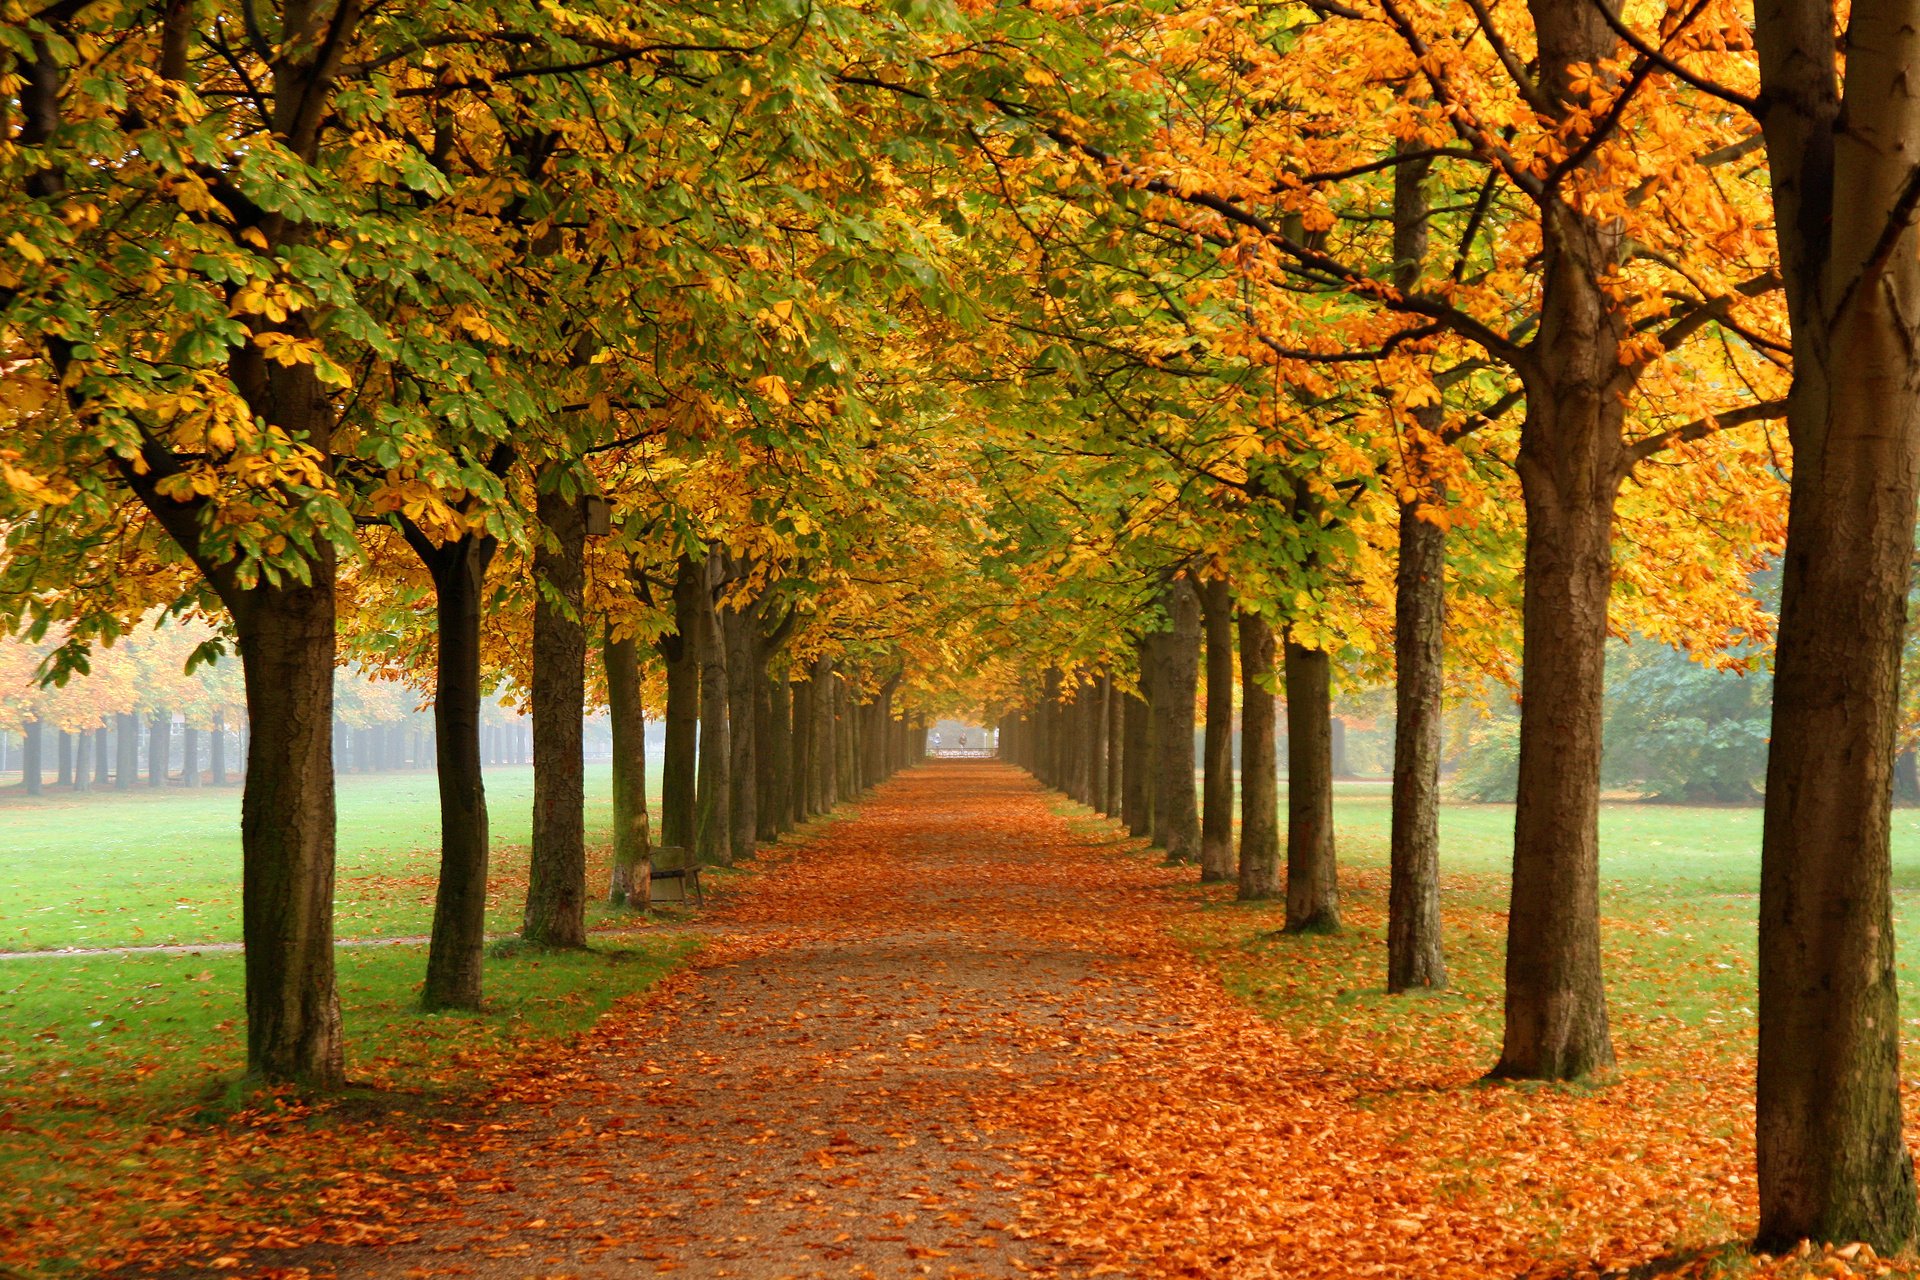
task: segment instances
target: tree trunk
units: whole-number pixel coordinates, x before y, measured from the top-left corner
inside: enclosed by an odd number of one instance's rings
[[[1186,580],[1171,583],[1162,598],[1172,625],[1159,644],[1160,664],[1154,690],[1155,760],[1153,798],[1153,829],[1156,843],[1165,849],[1167,862],[1186,862],[1198,857],[1200,837],[1198,806],[1195,783],[1194,728],[1201,632],[1200,608],[1197,593]]]
[[[1441,933],[1439,866],[1439,776],[1442,735],[1445,533],[1440,526],[1418,516],[1414,503],[1400,507],[1395,633],[1396,713],[1390,856],[1387,992],[1445,988],[1447,981]]]
[[[700,695],[699,632],[705,563],[683,555],[678,562],[673,597],[676,632],[662,636],[656,644],[666,668],[666,694],[661,841],[663,847],[691,850],[695,831],[697,752]]]
[[[732,841],[730,825],[732,741],[728,716],[732,698],[724,632],[713,598],[725,580],[725,568],[719,552],[709,552],[697,634],[700,654],[702,689],[694,855],[701,865],[731,865]]]
[[[1151,819],[1150,792],[1150,732],[1151,708],[1139,694],[1128,693],[1124,699],[1123,796],[1123,816],[1130,835],[1140,837],[1149,835]],[[1143,667],[1142,686],[1148,683]]]
[[[1289,769],[1286,877],[1287,905],[1285,930],[1291,933],[1339,931],[1340,923],[1333,819],[1330,690],[1330,658],[1324,651],[1307,648],[1289,639],[1285,646],[1285,681],[1287,708]]]
[[[103,788],[111,783],[111,731],[104,721],[94,732],[94,785]]]
[[[1108,692],[1106,720],[1107,736],[1107,765],[1102,810],[1109,818],[1118,820],[1123,816],[1126,769],[1126,714],[1127,694],[1115,683],[1110,671],[1105,677]]]
[[[1537,477],[1525,490],[1528,520],[1523,605],[1522,711],[1513,882],[1508,931],[1505,1041],[1495,1077],[1567,1080],[1613,1064],[1598,936],[1598,818],[1607,601],[1610,585],[1611,486],[1597,494],[1555,484],[1538,464],[1521,472]]]
[[[1238,866],[1239,900],[1264,900],[1279,896],[1281,889],[1278,808],[1278,763],[1276,753],[1276,700],[1273,688],[1276,642],[1271,626],[1263,615],[1242,612],[1238,622],[1242,680],[1241,826]]]
[[[235,590],[226,602],[234,618],[243,667],[250,734],[242,812],[243,930],[249,1071],[268,1080],[335,1088],[345,1078],[340,1013],[334,974],[333,915],[335,855],[335,790],[332,751],[333,680],[336,661],[334,567],[331,553],[310,564],[313,584]],[[165,776],[164,745],[157,770]]]
[[[92,732],[83,730],[75,733],[72,786],[75,791],[85,792],[91,789],[91,772],[90,747],[92,739]]]
[[[729,609],[720,614],[723,641],[727,648],[729,745],[728,798],[729,864],[753,857],[758,826],[758,770],[755,729],[757,696],[764,681],[764,666],[760,653],[760,620],[757,609]]]
[[[818,686],[809,678],[789,680],[791,700],[789,810],[794,826],[806,822],[815,812],[813,804],[816,793],[814,786],[813,741],[816,720],[815,703]]]
[[[126,791],[131,788],[138,774],[138,761],[140,726],[138,715],[130,713],[120,713],[116,718],[116,758],[114,783],[117,790]]]
[[[43,794],[43,760],[44,727],[39,720],[31,720],[26,723],[24,731],[22,775],[22,784],[25,794],[36,796]]]
[[[57,730],[56,775],[56,786],[63,789],[71,788],[73,782],[73,745],[72,736],[67,730]]]
[[[1232,735],[1234,669],[1233,640],[1233,602],[1229,583],[1223,578],[1207,581],[1197,589],[1203,616],[1206,652],[1206,711],[1204,754],[1204,797],[1200,848],[1201,882],[1221,882],[1234,878]]]
[[[1103,670],[1094,685],[1089,723],[1089,738],[1092,757],[1090,792],[1087,803],[1097,811],[1105,814],[1108,798],[1110,772],[1113,762],[1110,750],[1110,731],[1112,700],[1111,677]]]
[[[1920,756],[1913,748],[1909,747],[1901,750],[1896,754],[1894,768],[1894,794],[1897,801],[1906,804],[1920,803]]]
[[[434,705],[441,853],[422,1007],[478,1010],[482,1004],[486,898],[490,859],[490,833],[481,757],[482,639],[485,576],[496,546],[495,539],[470,534],[437,547],[411,527],[404,534],[428,571],[435,587],[437,654]]]
[[[838,804],[836,776],[836,718],[834,705],[838,681],[829,658],[816,658],[811,688],[814,717],[810,759],[812,804],[813,812],[820,815],[829,812]]]
[[[182,783],[188,787],[197,788],[201,781],[199,762],[199,732],[192,724],[183,724],[181,739],[182,745]]]
[[[631,636],[615,641],[610,634],[603,641],[603,661],[607,682],[612,751],[613,863],[609,894],[610,904],[645,911],[650,905],[651,850],[646,800],[645,725],[641,689],[642,682],[637,641]]]
[[[170,772],[171,714],[166,712],[156,712],[151,715],[149,725],[148,779],[150,787],[165,787]]]
[[[765,841],[774,841],[791,827],[790,799],[787,791],[790,775],[790,694],[786,676],[764,672],[758,686],[756,702],[756,728],[758,775],[758,837]]]
[[[1763,839],[1760,913],[1757,1132],[1761,1246],[1778,1247],[1800,1238],[1867,1241],[1883,1254],[1907,1247],[1920,1229],[1912,1160],[1904,1142],[1899,1060],[1901,1026],[1891,908],[1890,787],[1920,456],[1920,260],[1913,223],[1913,156],[1920,143],[1920,108],[1911,81],[1920,56],[1920,4],[1907,0],[1852,8],[1843,38],[1845,85],[1835,84],[1835,8],[1807,0],[1782,0],[1755,11],[1765,128],[1792,336],[1794,381],[1788,419],[1793,455],[1788,537],[1783,572]]]
[[[585,946],[586,864],[584,842],[584,741],[586,638],[582,618],[586,529],[583,508],[577,496],[543,490],[537,495],[537,514],[543,535],[536,547],[533,566],[536,582],[544,584],[536,596],[532,644],[532,683],[534,794],[529,876],[522,935],[529,942],[556,947]]]
[[[220,713],[216,713],[209,737],[209,747],[211,783],[216,786],[227,786],[226,732],[223,717]]]

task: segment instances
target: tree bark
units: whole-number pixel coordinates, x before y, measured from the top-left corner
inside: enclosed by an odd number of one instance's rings
[[[131,713],[119,713],[116,718],[116,758],[114,783],[117,790],[126,791],[131,788],[138,774],[138,760],[140,725],[138,716]]]
[[[789,788],[789,810],[792,822],[796,826],[808,820],[814,812],[813,748],[816,714],[814,705],[818,688],[812,678],[790,679],[791,711],[791,758]]]
[[[43,794],[43,762],[44,726],[39,720],[31,720],[26,723],[23,738],[22,786],[27,795],[36,796]]]
[[[1104,677],[1108,692],[1106,717],[1107,739],[1107,763],[1102,811],[1111,819],[1120,819],[1124,811],[1124,795],[1126,772],[1126,708],[1127,696],[1109,672]]]
[[[1171,624],[1159,643],[1159,669],[1154,688],[1154,750],[1153,823],[1154,843],[1165,849],[1167,862],[1193,861],[1199,853],[1200,831],[1195,779],[1194,736],[1201,627],[1199,597],[1190,583],[1180,579],[1170,584],[1162,598]]]
[[[608,899],[613,906],[646,911],[650,904],[651,847],[646,797],[645,726],[638,642],[630,636],[615,641],[609,633],[603,643],[603,660],[607,681],[612,750],[613,864]]]
[[[774,841],[791,827],[790,801],[787,791],[790,774],[790,695],[786,676],[764,671],[756,693],[756,737],[759,747],[756,757],[758,763],[759,821],[757,834],[762,841]]]
[[[1124,698],[1123,797],[1123,816],[1130,835],[1138,838],[1150,834],[1151,813],[1150,796],[1150,731],[1151,709],[1147,701],[1138,694],[1130,693]],[[1143,666],[1141,679],[1144,684],[1148,683]]]
[[[402,532],[428,571],[435,587],[437,656],[433,713],[441,838],[441,855],[422,1004],[426,1009],[479,1009],[482,1005],[486,899],[490,860],[490,833],[481,756],[482,640],[485,576],[497,545],[492,537],[472,534],[438,546],[410,525]]]
[[[1200,846],[1201,882],[1222,882],[1234,878],[1236,868],[1233,835],[1232,731],[1234,670],[1232,593],[1226,578],[1209,580],[1197,588],[1202,611],[1206,654],[1206,711],[1204,753],[1204,797]]]
[[[810,761],[813,813],[820,814],[831,812],[838,805],[835,699],[838,682],[830,659],[822,657],[815,660],[811,686],[814,717]]]
[[[56,732],[57,751],[56,756],[56,787],[63,789],[71,788],[73,781],[73,743],[71,734],[63,729]]]
[[[1441,930],[1439,867],[1439,796],[1442,735],[1445,533],[1440,526],[1420,517],[1413,503],[1400,507],[1395,631],[1396,713],[1390,856],[1387,992],[1445,988],[1447,981]]]
[[[1238,621],[1242,682],[1241,825],[1238,864],[1238,898],[1243,901],[1264,900],[1279,896],[1282,890],[1278,809],[1278,762],[1276,752],[1276,696],[1271,686],[1275,675],[1276,640],[1271,626],[1264,615],[1242,612]]]
[[[163,711],[150,715],[149,728],[148,782],[151,787],[160,788],[166,785],[170,771],[171,723],[171,714]]]
[[[728,609],[720,614],[723,638],[727,650],[729,747],[728,794],[729,864],[753,857],[758,825],[758,767],[755,730],[757,696],[764,681],[764,665],[760,652],[761,625],[758,608]]]
[[[1324,651],[1308,648],[1289,639],[1284,647],[1289,759],[1288,816],[1286,872],[1287,904],[1285,930],[1290,933],[1331,933],[1340,928],[1336,856],[1332,813],[1331,692],[1330,658]]]
[[[1765,127],[1791,330],[1794,378],[1788,415],[1793,456],[1761,858],[1757,1128],[1761,1247],[1779,1248],[1799,1239],[1866,1241],[1886,1255],[1910,1245],[1920,1228],[1912,1159],[1903,1139],[1899,1008],[1891,904],[1890,779],[1898,723],[1898,684],[1920,470],[1920,269],[1911,202],[1920,117],[1912,70],[1920,61],[1920,2],[1853,6],[1842,41],[1845,83],[1836,82],[1835,9],[1811,0],[1773,0],[1755,10]]]
[[[696,810],[696,759],[700,696],[699,631],[705,563],[684,555],[679,559],[673,593],[676,632],[662,636],[656,644],[666,668],[667,683],[663,772],[663,798],[661,840],[663,847],[686,850],[692,848]]]
[[[532,702],[535,776],[529,878],[522,934],[530,942],[557,947],[585,946],[586,863],[584,841],[584,717],[586,636],[582,618],[586,526],[579,498],[545,490],[537,496],[537,515],[543,534],[534,555],[534,574],[541,587],[535,603],[532,648]]]
[[[729,720],[731,689],[724,631],[713,599],[726,580],[726,569],[721,552],[708,552],[705,581],[701,594],[697,641],[700,654],[702,686],[694,854],[701,865],[730,865],[733,857],[730,822],[732,741]]]
[[[1103,670],[1097,678],[1092,690],[1088,729],[1091,755],[1090,788],[1087,804],[1099,812],[1105,813],[1108,795],[1110,770],[1112,763],[1109,747],[1112,694],[1110,676]]]
[[[242,658],[250,734],[242,812],[243,935],[250,1072],[272,1081],[336,1088],[344,1079],[343,1044],[334,966],[335,784],[331,749],[336,635],[334,559],[328,551],[311,563],[312,584],[253,588],[228,595]]]

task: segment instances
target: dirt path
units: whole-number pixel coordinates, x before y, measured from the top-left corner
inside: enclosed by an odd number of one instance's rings
[[[474,1165],[448,1180],[454,1207],[410,1242],[253,1255],[248,1264],[368,1277],[610,1277],[668,1273],[721,1277],[1003,1277],[1079,1271],[1065,1248],[1020,1229],[1021,1193],[1031,1179],[980,1121],[1076,1068],[1066,1048],[1086,1036],[1079,996],[1096,980],[1097,934],[1065,939],[1048,922],[1085,915],[1081,881],[1055,862],[1065,827],[1030,779],[1002,765],[969,762],[927,766],[884,787],[797,857],[751,880],[729,906],[712,913],[715,937],[689,969],[601,1023],[572,1077],[532,1083]],[[1151,1023],[1126,1018],[1127,991],[1101,984],[1104,1026],[1151,1032]]]

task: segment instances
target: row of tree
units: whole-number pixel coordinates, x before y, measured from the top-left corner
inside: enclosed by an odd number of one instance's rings
[[[1005,727],[1014,750],[1123,812],[1214,875],[1229,874],[1217,789],[1178,783],[1205,648],[1209,708],[1231,695],[1235,638],[1248,718],[1284,683],[1292,760],[1286,892],[1298,928],[1337,921],[1323,763],[1333,673],[1396,680],[1395,864],[1407,886],[1431,884],[1441,699],[1495,677],[1521,688],[1503,1077],[1576,1078],[1613,1062],[1598,941],[1597,832],[1606,636],[1635,630],[1735,667],[1759,661],[1774,623],[1745,585],[1784,546],[1761,912],[1761,1236],[1909,1240],[1920,1218],[1901,1135],[1887,843],[1896,695],[1920,440],[1913,176],[1920,115],[1900,90],[1920,28],[1897,3],[1835,16],[1816,1],[1671,6],[1647,32],[1590,0],[1295,0],[1254,10],[1219,0],[1093,7],[682,5],[459,0],[422,11],[339,0],[48,0],[7,9],[0,122],[0,413],[0,604],[22,628],[61,627],[56,680],[157,605],[206,615],[240,656],[249,726],[244,848],[250,1063],[268,1077],[333,1083],[341,1070],[330,944],[333,672],[347,658],[430,694],[442,804],[443,872],[428,1001],[474,1000],[487,843],[478,722],[486,690],[518,690],[532,710],[536,797],[529,937],[577,942],[581,709],[665,705],[669,838],[711,858],[740,855],[799,788],[818,803],[900,756],[901,716],[981,702],[1026,713]],[[1249,893],[1274,891],[1277,821],[1256,794]],[[614,655],[589,687],[588,636]]]

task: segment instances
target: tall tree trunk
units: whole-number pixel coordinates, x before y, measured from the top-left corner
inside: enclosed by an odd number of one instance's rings
[[[1276,699],[1272,684],[1275,674],[1276,641],[1270,624],[1264,615],[1242,612],[1238,621],[1242,682],[1241,826],[1238,866],[1239,900],[1266,900],[1281,893],[1278,808],[1278,764],[1276,752]]]
[[[62,789],[70,788],[73,783],[73,747],[72,734],[63,729],[57,731],[56,786]]]
[[[1105,813],[1108,799],[1110,770],[1113,763],[1110,747],[1110,725],[1112,702],[1111,677],[1103,670],[1098,677],[1092,693],[1092,707],[1089,719],[1089,737],[1092,755],[1090,792],[1087,803],[1097,811]]]
[[[761,626],[758,609],[727,609],[720,615],[723,639],[727,649],[729,746],[728,795],[729,863],[752,858],[758,826],[758,763],[756,758],[755,713],[757,695],[765,677],[759,650]]]
[[[1324,651],[1307,648],[1289,639],[1284,647],[1289,756],[1286,932],[1336,932],[1340,926],[1333,820],[1330,691],[1330,658]]]
[[[1400,509],[1395,632],[1395,751],[1392,790],[1387,985],[1389,993],[1446,987],[1447,979],[1441,935],[1439,864],[1439,796],[1442,729],[1445,534],[1441,527],[1420,517],[1411,502]]]
[[[1165,849],[1169,863],[1194,860],[1199,853],[1200,831],[1195,779],[1194,728],[1201,635],[1200,608],[1197,593],[1186,580],[1171,583],[1162,598],[1171,623],[1159,646],[1160,665],[1154,688],[1155,770],[1153,827],[1156,843]]]
[[[816,791],[814,785],[813,740],[816,718],[814,705],[818,687],[811,678],[790,679],[791,711],[791,742],[789,794],[789,812],[794,825],[804,824],[816,811],[813,806]],[[797,667],[803,671],[811,668]]]
[[[1123,816],[1130,835],[1139,838],[1150,833],[1151,814],[1150,799],[1150,731],[1151,707],[1139,694],[1128,693],[1123,700],[1123,726],[1125,741],[1122,754],[1123,776]],[[1149,683],[1143,666],[1141,679],[1143,687]]]
[[[84,792],[91,790],[91,763],[89,750],[92,739],[92,732],[83,730],[75,734],[72,786],[74,790]]]
[[[692,849],[696,811],[696,758],[700,705],[700,660],[698,639],[704,587],[704,562],[682,555],[678,563],[673,598],[676,632],[662,636],[656,644],[665,664],[667,684],[663,770],[663,795],[661,841],[663,847],[685,850]]]
[[[759,682],[756,703],[756,737],[759,747],[756,757],[759,767],[758,837],[762,840],[772,842],[791,827],[790,799],[787,790],[790,777],[790,692],[785,674],[774,675],[767,671]]]
[[[25,794],[36,796],[43,794],[43,768],[44,726],[38,719],[27,721],[24,731],[22,775],[22,784]]]
[[[1204,751],[1204,795],[1200,849],[1202,882],[1221,882],[1233,879],[1236,869],[1233,830],[1232,730],[1234,669],[1233,642],[1234,623],[1232,593],[1226,578],[1201,583],[1197,591],[1203,617],[1206,659],[1206,713]]]
[[[137,777],[140,729],[140,723],[137,715],[130,713],[119,713],[116,718],[116,744],[115,789],[122,791],[130,790]]]
[[[182,781],[185,786],[197,788],[201,781],[199,759],[199,732],[192,724],[183,724],[182,733]]]
[[[150,787],[160,788],[166,785],[170,771],[171,725],[171,713],[162,711],[151,714],[149,724],[148,780]]]
[[[544,534],[536,548],[533,565],[536,580],[546,584],[536,598],[532,647],[532,698],[535,777],[529,878],[522,934],[529,941],[548,946],[577,947],[585,946],[586,863],[584,841],[584,789],[585,629],[582,619],[586,525],[580,499],[544,490],[537,496],[537,515]]]
[[[481,756],[482,673],[481,649],[485,577],[497,544],[492,537],[470,534],[438,546],[411,525],[402,532],[430,574],[435,588],[437,656],[433,713],[441,838],[441,855],[422,1004],[426,1009],[479,1009],[482,1004],[486,898],[490,861],[490,833]]]
[[[1551,495],[1552,483],[1538,480],[1527,492],[1528,521],[1523,606],[1522,710],[1513,882],[1508,924],[1505,1039],[1495,1077],[1569,1080],[1613,1064],[1598,933],[1598,813],[1612,494],[1580,495],[1564,505]]]
[[[731,689],[724,632],[713,598],[727,577],[721,553],[713,551],[708,554],[706,584],[702,593],[698,632],[702,689],[694,854],[702,865],[729,865],[733,857],[730,823],[732,741],[729,720]]]
[[[111,784],[111,731],[105,721],[94,730],[94,786],[103,788]]]
[[[1124,792],[1126,772],[1126,692],[1114,681],[1110,671],[1106,677],[1108,687],[1107,732],[1107,767],[1103,811],[1111,819],[1120,819],[1124,811]]]
[[[312,585],[252,588],[225,596],[239,638],[250,732],[242,814],[243,935],[250,1072],[266,1079],[334,1088],[344,1079],[343,1044],[334,966],[335,783],[331,749],[336,636],[334,561],[328,552],[311,564]],[[161,748],[159,770],[164,777],[166,752]]]
[[[607,682],[612,751],[613,864],[609,892],[609,903],[645,911],[650,905],[651,848],[646,797],[645,728],[638,643],[631,635],[615,641],[609,633],[603,642],[603,661]]]
[[[1761,857],[1757,1141],[1761,1246],[1780,1247],[1802,1238],[1869,1242],[1883,1254],[1907,1247],[1920,1231],[1913,1165],[1903,1137],[1899,1001],[1891,905],[1890,790],[1920,462],[1920,260],[1913,223],[1914,155],[1920,148],[1920,102],[1912,82],[1920,57],[1920,3],[1912,0],[1853,6],[1837,51],[1834,6],[1809,0],[1778,0],[1755,10],[1765,128],[1792,336],[1794,378],[1788,416],[1793,458]],[[1844,57],[1844,84],[1836,82],[1837,53]]]
[[[838,803],[835,699],[838,682],[830,659],[822,657],[815,660],[811,687],[814,716],[810,758],[812,805],[815,814],[830,812]]]

